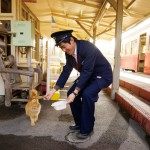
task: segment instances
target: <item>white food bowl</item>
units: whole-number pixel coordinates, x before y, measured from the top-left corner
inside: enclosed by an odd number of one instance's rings
[[[68,102],[64,101],[57,101],[59,102],[55,102],[50,106],[54,107],[55,110],[62,110],[66,108],[66,103]]]

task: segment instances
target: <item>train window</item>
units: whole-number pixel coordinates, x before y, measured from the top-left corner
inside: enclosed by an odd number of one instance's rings
[[[131,53],[131,42],[129,42],[125,44],[125,55],[130,55]]]
[[[131,53],[133,54],[137,54],[138,53],[137,44],[138,46],[137,39],[136,39],[132,41],[131,42]]]
[[[144,53],[146,50],[146,33],[141,35],[140,36],[140,53]]]

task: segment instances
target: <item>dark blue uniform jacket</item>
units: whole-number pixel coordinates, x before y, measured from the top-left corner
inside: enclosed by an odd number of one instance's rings
[[[108,83],[108,85],[112,83],[112,70],[110,64],[97,47],[91,43],[87,41],[82,40],[78,40],[76,41],[77,45],[77,54],[78,66],[73,56],[66,54],[66,64],[63,68],[63,70],[59,77],[59,78],[56,83],[60,88],[63,88],[66,82],[69,77],[72,70],[74,68],[80,72],[80,75],[78,79],[77,86],[78,89],[83,89],[88,81],[98,78],[102,78],[101,77]]]

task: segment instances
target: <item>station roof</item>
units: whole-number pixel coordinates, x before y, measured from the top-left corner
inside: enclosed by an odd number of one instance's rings
[[[118,0],[23,0],[24,1],[30,1],[25,3],[27,6],[34,14],[40,21],[40,25],[41,31],[44,34],[49,37],[51,33],[56,31],[73,29],[74,30],[74,34],[77,38],[82,39],[89,39],[89,37],[93,37],[93,30],[96,26],[96,38],[99,39],[104,39],[109,40],[113,38],[115,34],[116,12],[117,3],[116,1]],[[143,20],[149,17],[150,15],[150,0],[123,0],[123,32],[127,30]],[[30,3],[32,1],[34,1],[34,3]],[[49,23],[54,23],[52,24]]]

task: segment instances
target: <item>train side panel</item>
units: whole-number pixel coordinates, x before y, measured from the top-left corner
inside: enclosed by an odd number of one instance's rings
[[[121,59],[121,69],[131,70],[135,72],[137,72],[138,66],[138,53],[137,55],[133,55],[123,56]]]
[[[145,57],[144,68],[144,72],[145,74],[149,74],[150,76],[150,53],[145,53]]]

